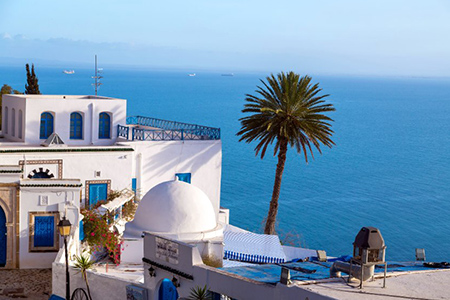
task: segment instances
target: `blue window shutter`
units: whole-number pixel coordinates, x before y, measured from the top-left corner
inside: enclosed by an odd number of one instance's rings
[[[45,112],[41,114],[40,131],[40,139],[47,139],[53,132],[53,115],[47,112]]]
[[[104,113],[104,112],[99,114],[99,139],[109,139],[110,137],[110,131],[111,127],[110,120],[110,116],[108,113]]]
[[[183,181],[187,183],[191,183],[191,173],[178,173],[174,175],[179,179],[177,180]]]
[[[54,217],[52,216],[35,216],[34,219],[34,247],[54,247],[54,228],[55,230]]]
[[[80,220],[79,225],[79,237],[80,241],[83,241],[84,239],[84,229],[83,220]]]
[[[107,198],[107,194],[108,190],[107,185],[106,183],[102,184],[90,184],[89,187],[89,204],[91,208],[100,201],[108,199]]]
[[[70,139],[81,139],[84,137],[82,136],[83,130],[83,121],[82,116],[80,113],[74,112],[70,114]]]
[[[136,178],[132,178],[132,189],[134,193],[136,193],[137,183],[137,182]]]

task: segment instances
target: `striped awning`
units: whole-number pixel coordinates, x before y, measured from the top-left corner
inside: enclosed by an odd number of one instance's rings
[[[286,257],[281,245],[279,238],[275,235],[271,235],[257,234],[249,232],[240,232],[224,231],[224,258],[227,259],[246,262],[261,263],[282,263],[286,261]]]

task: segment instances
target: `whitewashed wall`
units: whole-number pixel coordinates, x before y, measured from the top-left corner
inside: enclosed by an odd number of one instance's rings
[[[105,152],[75,152],[71,153],[57,152],[0,154],[1,160],[0,165],[18,165],[20,160],[33,161],[63,160],[62,167],[62,178],[70,178],[79,179],[83,185],[82,192],[82,198],[84,203],[85,195],[85,186],[86,180],[111,180],[111,190],[121,190],[125,188],[131,188],[132,169],[133,161],[132,151],[107,151]],[[48,168],[56,177],[58,173],[58,168],[57,164],[40,163],[42,164],[26,164],[24,168],[25,179],[30,172],[41,167]],[[95,171],[101,171],[101,176],[95,177]]]
[[[7,124],[2,124],[2,130],[4,135],[8,140],[16,142],[23,142],[25,139],[25,123],[26,107],[26,103],[24,98],[18,98],[7,95],[3,95],[2,102],[2,122],[5,123],[6,119],[8,122],[8,133],[5,132],[6,125]],[[22,138],[19,138],[19,111],[22,110],[23,114],[22,123]],[[13,109],[15,109],[15,120],[14,124],[13,123],[12,112]],[[8,107],[8,117],[6,117],[6,111],[5,107]],[[12,136],[13,130],[13,125],[15,125],[15,134]]]
[[[9,122],[11,122],[11,109],[21,104],[24,111],[24,125],[25,131],[24,135],[26,144],[38,145],[45,140],[39,138],[40,128],[40,120],[42,112],[51,112],[54,116],[54,130],[62,139],[67,145],[111,145],[116,142],[117,134],[117,124],[126,125],[126,100],[120,99],[102,97],[84,96],[41,95],[4,95],[2,107],[8,106]],[[77,111],[83,115],[83,140],[70,140],[70,114]],[[98,139],[99,121],[99,113],[106,112],[110,114],[111,118],[111,139]],[[20,141],[20,139],[10,136],[11,126],[8,126],[8,135],[4,136],[12,141]],[[18,108],[16,108],[16,124],[18,119]]]
[[[30,220],[29,212],[59,212],[61,217],[67,213],[67,218],[72,224],[72,233],[74,236],[74,240],[79,241],[79,223],[80,219],[79,210],[79,202],[80,188],[74,187],[27,187],[21,186],[20,191],[20,203],[19,246],[19,264],[21,269],[32,268],[48,268],[56,258],[57,252],[29,252],[30,230],[29,228]],[[45,179],[43,180],[21,180],[21,184],[75,184],[80,182],[76,180],[53,180]],[[41,205],[39,200],[41,196],[48,196],[48,205]],[[63,240],[59,237],[59,246],[63,247]]]
[[[217,215],[220,207],[220,200],[222,153],[222,144],[220,140],[204,141],[197,141],[148,141],[124,143],[131,146],[135,149],[134,153],[135,161],[133,165],[135,176],[137,179],[138,188],[143,196],[149,190],[158,184],[164,181],[175,180],[175,173],[191,173],[191,183],[201,189],[210,199]]]

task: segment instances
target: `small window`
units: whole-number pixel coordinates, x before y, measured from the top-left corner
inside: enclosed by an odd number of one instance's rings
[[[22,139],[23,133],[22,134],[23,128],[23,114],[22,110],[19,110],[18,117],[18,138],[21,139]]]
[[[8,111],[8,107],[5,107],[5,113],[4,118],[5,116],[4,123],[4,129],[6,135],[8,132],[8,118],[9,120]]]
[[[73,112],[70,116],[70,139],[83,139],[83,134],[82,136],[83,130],[83,119],[81,114],[77,112]]]
[[[52,114],[48,112],[45,112],[41,114],[40,131],[40,139],[46,139],[53,133],[54,127],[54,119]]]
[[[110,139],[111,124],[110,119],[111,119],[109,114],[104,112],[103,112],[99,114],[99,139]]]
[[[191,183],[191,173],[179,173],[175,174],[176,178],[180,181],[183,181],[187,183]]]
[[[132,178],[132,190],[135,194],[136,193],[137,183],[136,178]]]
[[[12,120],[11,124],[12,122],[11,126],[12,124],[11,129],[12,127],[11,134],[13,136],[15,136],[15,110],[16,109],[12,108],[12,115],[11,122]]]

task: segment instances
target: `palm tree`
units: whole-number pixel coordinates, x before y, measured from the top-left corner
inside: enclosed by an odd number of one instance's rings
[[[212,298],[212,296],[208,289],[206,285],[203,287],[199,287],[199,286],[191,288],[191,292],[189,297],[188,300],[211,300]]]
[[[87,270],[92,268],[94,261],[89,258],[91,257],[87,256],[84,256],[82,253],[80,256],[76,256],[76,261],[74,265],[75,269],[79,269],[86,284],[89,299],[92,299],[88,282],[87,274]]]
[[[241,137],[239,141],[251,142],[258,141],[254,151],[263,158],[269,145],[275,141],[274,156],[278,154],[278,160],[272,196],[264,230],[265,234],[275,234],[275,224],[278,207],[278,202],[288,146],[294,147],[299,154],[303,152],[305,160],[308,163],[308,151],[314,159],[313,148],[317,149],[321,154],[320,143],[331,148],[334,143],[331,139],[333,132],[331,128],[332,119],[323,114],[335,110],[332,104],[326,104],[324,100],[328,95],[318,95],[321,90],[318,84],[312,84],[309,76],[301,76],[292,72],[287,73],[281,72],[275,76],[272,74],[266,78],[266,82],[262,81],[263,87],[257,85],[256,96],[248,94],[246,96],[246,103],[242,112],[251,114],[240,119],[241,128],[237,135]]]

